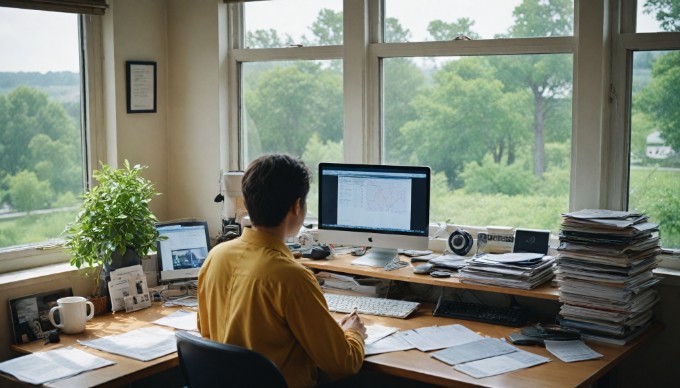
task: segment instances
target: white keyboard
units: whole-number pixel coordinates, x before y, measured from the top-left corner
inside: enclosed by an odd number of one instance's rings
[[[400,318],[405,318],[418,308],[419,302],[414,302],[390,299],[351,295],[345,295],[325,293],[324,295],[328,304],[329,310],[334,312],[351,313],[356,306],[358,313],[364,314]]]

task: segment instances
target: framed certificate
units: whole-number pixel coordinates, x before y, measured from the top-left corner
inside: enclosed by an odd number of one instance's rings
[[[157,66],[156,62],[142,61],[126,61],[126,85],[127,107],[127,113],[154,113],[157,109]]]

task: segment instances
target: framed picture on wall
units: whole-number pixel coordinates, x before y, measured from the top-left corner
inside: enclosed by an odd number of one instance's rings
[[[72,288],[70,287],[17,298],[9,300],[9,310],[12,323],[13,337],[13,343],[19,344],[33,341],[44,338],[54,327],[51,323],[48,315],[51,308],[57,305],[57,300],[64,297],[73,296]],[[59,322],[58,315],[58,311],[55,314],[55,321]]]
[[[157,111],[157,66],[156,62],[146,61],[126,61],[126,87],[127,113],[153,113]]]

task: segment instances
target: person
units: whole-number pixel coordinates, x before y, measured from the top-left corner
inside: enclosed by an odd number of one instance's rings
[[[331,381],[356,374],[363,364],[366,330],[360,316],[355,313],[345,316],[338,322],[330,314],[320,286],[313,273],[295,260],[291,251],[285,244],[286,237],[298,234],[306,214],[306,201],[312,174],[302,161],[285,154],[269,154],[258,158],[249,165],[242,178],[242,190],[245,204],[252,226],[244,229],[240,237],[217,245],[211,250],[198,275],[198,328],[203,337],[252,349],[266,356],[276,364],[290,387],[313,386],[327,379]]]

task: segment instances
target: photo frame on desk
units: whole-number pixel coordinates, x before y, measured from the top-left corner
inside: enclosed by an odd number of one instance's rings
[[[156,62],[150,61],[126,61],[126,87],[127,113],[155,113],[157,110],[157,66]]]
[[[9,307],[13,333],[13,344],[20,344],[34,341],[45,337],[54,327],[51,323],[48,316],[51,308],[57,305],[57,299],[74,295],[71,287],[11,299],[9,301]]]

